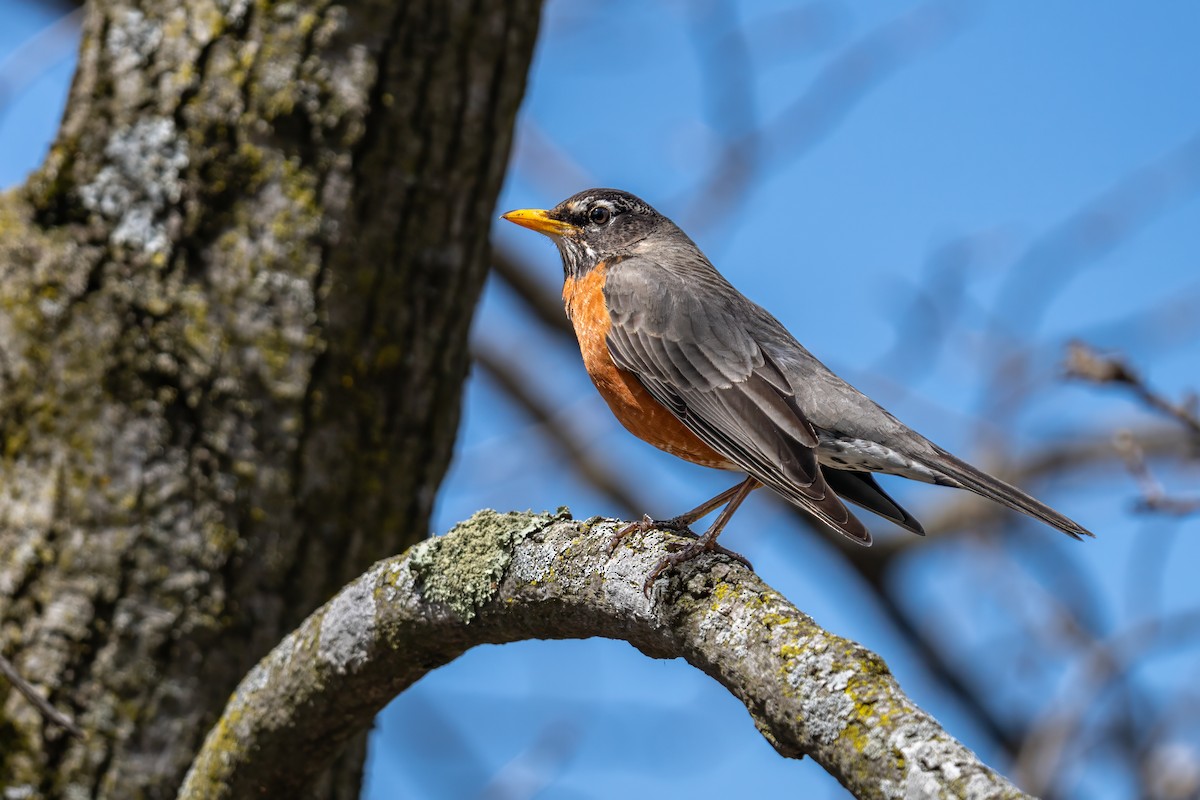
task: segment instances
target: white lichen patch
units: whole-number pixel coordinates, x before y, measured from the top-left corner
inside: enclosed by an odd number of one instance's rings
[[[415,580],[407,560],[402,558],[393,558],[376,564],[364,578],[367,584],[375,587],[376,597],[385,604],[393,604],[400,600],[411,602],[413,598]],[[421,547],[420,543],[414,547]]]
[[[369,51],[362,45],[355,45],[349,49],[346,60],[333,62],[327,81],[330,93],[336,100],[336,107],[332,113],[326,112],[326,117],[322,121],[326,127],[332,127],[349,116],[352,128],[347,131],[347,144],[356,142],[364,131],[365,111],[369,103],[369,87],[374,85],[377,66]]]
[[[144,74],[143,68],[152,54],[158,49],[163,39],[162,27],[157,21],[147,17],[142,11],[131,7],[114,11],[105,39],[105,50],[111,61],[110,73],[114,82],[114,89],[118,100],[133,98],[143,90]]]
[[[820,638],[804,638],[797,641],[784,678],[800,699],[804,727],[813,740],[826,744],[832,743],[841,735],[852,716],[855,708],[854,702],[845,691],[854,675],[852,670],[835,670],[835,658],[826,641]]]
[[[958,743],[946,737],[932,720],[917,720],[911,723],[900,725],[888,738],[888,748],[903,755],[905,770],[903,783],[886,781],[880,786],[886,797],[933,798],[952,796],[966,798],[994,797],[998,779],[986,774],[973,754]],[[948,786],[955,786],[953,794],[947,792]]]
[[[88,631],[87,623],[93,618],[92,602],[85,596],[77,592],[58,594],[51,599],[44,612],[42,619],[43,631],[58,634],[71,641],[80,641],[86,638]]]
[[[520,582],[527,584],[539,584],[544,583],[552,577],[555,565],[559,560],[564,550],[570,549],[570,541],[565,541],[556,549],[546,547],[540,548],[525,548],[514,553],[509,569],[510,573]]]
[[[173,121],[165,116],[138,121],[133,127],[117,130],[106,144],[104,152],[107,162],[93,180],[79,190],[81,201],[85,208],[116,224],[111,236],[112,243],[131,247],[152,254],[167,251],[169,244],[167,219],[169,207],[179,201],[183,186],[180,176],[189,163],[186,142],[177,132]]]
[[[33,531],[28,531],[22,537],[17,546],[6,554],[5,562],[0,565],[0,595],[11,598],[29,573],[38,568],[41,557],[38,547],[42,542],[41,537],[35,535]]]
[[[750,638],[749,631],[754,622],[753,617],[743,613],[736,613],[732,619],[726,619],[733,609],[744,610],[743,602],[747,599],[748,593],[740,589],[738,598],[726,598],[724,602],[714,604],[705,613],[699,624],[699,631],[706,638],[712,637],[716,643],[724,649],[732,651],[739,659],[747,657]]]
[[[372,583],[368,576],[357,580],[337,595],[327,606],[321,622],[317,656],[322,660],[331,665],[338,674],[344,674],[366,662],[376,623],[376,607]]]
[[[235,24],[240,23],[249,7],[251,0],[216,0],[216,5],[222,12],[230,23]]]
[[[54,516],[58,489],[57,468],[47,468],[45,464],[30,465],[18,460],[6,468],[4,480],[0,482],[0,525],[10,529],[40,529],[49,525]]]

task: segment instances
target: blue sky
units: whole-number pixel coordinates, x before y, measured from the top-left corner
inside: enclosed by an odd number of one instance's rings
[[[968,458],[999,437],[1018,455],[1075,433],[1141,424],[1153,418],[1119,393],[1060,381],[1063,343],[1074,336],[1125,352],[1156,387],[1173,397],[1200,386],[1200,47],[1200,5],[1115,3],[795,4],[773,1],[730,6],[746,43],[747,83],[725,85],[738,63],[720,24],[700,22],[685,2],[582,4],[553,0],[546,9],[510,174],[496,210],[553,204],[590,184],[628,188],[677,220],[742,291],[767,307],[817,355],[920,431]],[[757,735],[744,709],[718,685],[681,662],[651,661],[620,641],[528,642],[476,650],[426,678],[383,713],[372,743],[366,798],[491,796],[602,797],[622,792],[700,797],[781,792],[816,798],[845,795],[814,763],[784,761]],[[1129,513],[1137,489],[1123,472],[1112,470],[1038,488],[1039,495],[1100,534],[1084,546],[1030,524],[1025,539],[1072,564],[1095,590],[1095,614],[1110,633],[1140,620],[1139,598],[1158,591],[1165,609],[1192,609],[1200,598],[1191,574],[1200,556],[1200,523],[1146,520]],[[986,759],[1006,768],[994,747],[924,670],[837,552],[763,498],[754,497],[723,536],[724,543],[750,557],[763,577],[821,623],[881,653],[911,695]],[[967,672],[1015,716],[1041,712],[1070,690],[1074,666],[1023,676],[992,652],[1014,635],[1012,605],[1045,615],[1059,582],[1022,584],[977,555],[987,548],[970,542],[922,548],[897,576],[907,599],[944,633]],[[459,447],[432,524],[439,533],[480,507],[543,509],[568,504],[579,518],[618,511],[563,467],[562,455],[484,379],[469,383]],[[660,517],[677,513],[730,484],[729,477],[680,463],[629,437],[611,421],[571,350],[561,347],[499,283],[487,288],[474,335],[507,352],[537,354],[540,391],[610,464],[635,477]],[[57,119],[72,67],[68,56],[0,101],[0,185],[16,183],[42,156]],[[832,113],[814,141],[788,109],[830,81],[830,62],[884,35],[895,64]],[[696,198],[722,138],[764,126],[772,132],[748,188],[712,220],[696,215]],[[1011,412],[992,380],[998,341],[1028,348],[1033,396]],[[497,221],[496,241],[519,253],[556,293],[562,277],[556,251],[542,238]],[[0,60],[54,18],[45,5],[1,0]],[[1129,778],[1091,758],[1070,796],[1127,797]],[[1190,660],[1147,663],[1141,671],[1150,696],[1164,702],[1172,671],[1197,669],[1194,646]],[[888,484],[919,517],[956,498],[949,490]],[[909,313],[922,288],[952,294],[961,293],[934,313]],[[1164,472],[1180,494],[1197,491],[1197,470]],[[968,256],[951,270],[940,257],[954,247]],[[1170,558],[1156,566],[1147,555],[1169,546]]]

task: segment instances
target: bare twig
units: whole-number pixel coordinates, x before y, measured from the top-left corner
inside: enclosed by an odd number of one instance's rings
[[[1200,441],[1200,415],[1197,411],[1197,401],[1194,395],[1179,403],[1173,403],[1151,388],[1128,362],[1116,355],[1103,355],[1096,349],[1086,343],[1076,340],[1068,344],[1065,368],[1068,377],[1087,381],[1098,384],[1115,384],[1125,386],[1148,407],[1172,418],[1184,426],[1192,437]]]
[[[20,675],[8,659],[0,654],[0,672],[20,694],[26,698],[48,721],[64,729],[74,737],[82,739],[84,735],[83,730],[67,715],[54,707],[27,681]]]
[[[1029,735],[1017,764],[1018,771],[1039,793],[1051,791],[1063,774],[1061,764],[1067,750],[1078,743],[1076,732],[1080,731],[1102,692],[1127,676],[1154,649],[1176,649],[1183,643],[1194,643],[1200,639],[1200,611],[1194,609],[1141,623],[1095,644],[1080,665],[1076,679],[1071,682],[1071,700],[1047,714]]]
[[[1149,408],[1170,418],[1184,427],[1194,447],[1200,447],[1200,423],[1195,396],[1190,396],[1176,404],[1151,388],[1126,360],[1114,355],[1105,355],[1084,342],[1074,341],[1068,344],[1065,368],[1068,377],[1097,384],[1114,384],[1126,387],[1139,400]],[[1136,507],[1140,511],[1177,516],[1187,516],[1200,512],[1200,498],[1182,498],[1169,495],[1162,484],[1154,475],[1146,460],[1144,452],[1135,435],[1130,430],[1119,430],[1114,436],[1114,448],[1140,488],[1141,496]]]
[[[1200,511],[1200,498],[1182,498],[1169,496],[1163,486],[1154,476],[1146,461],[1143,450],[1130,430],[1121,429],[1114,436],[1114,447],[1123,459],[1128,470],[1140,487],[1141,495],[1136,506],[1136,510],[1176,516],[1187,516]]]

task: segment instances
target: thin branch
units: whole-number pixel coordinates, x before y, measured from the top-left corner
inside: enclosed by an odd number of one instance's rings
[[[554,516],[484,511],[446,535],[422,542],[404,555],[379,562],[296,629],[245,677],[191,768],[179,798],[294,796],[397,692],[476,645],[539,638],[607,637],[628,641],[653,658],[683,658],[719,681],[745,704],[760,731],[783,756],[809,755],[860,799],[929,796],[1008,798],[1027,797],[988,767],[906,697],[878,655],[819,627],[742,566],[717,555],[703,556],[657,584],[650,600],[641,594],[643,576],[681,538],[655,531],[631,542],[609,557],[605,545],[619,521],[576,522]]]
[[[0,654],[0,674],[6,678],[14,688],[32,704],[46,720],[64,729],[73,736],[80,739],[84,738],[83,730],[68,716],[50,704],[48,700],[38,693],[32,685],[22,677],[8,659]]]
[[[1172,402],[1151,388],[1134,368],[1126,360],[1114,355],[1103,355],[1096,349],[1082,341],[1072,341],[1068,346],[1065,368],[1068,377],[1100,384],[1115,384],[1125,386],[1146,406],[1174,419],[1188,430],[1190,435],[1200,441],[1200,414],[1197,410],[1196,397],[1190,397],[1179,403]]]
[[[1182,498],[1168,495],[1163,485],[1154,475],[1147,462],[1142,448],[1131,431],[1121,428],[1114,436],[1114,447],[1124,461],[1127,469],[1140,488],[1141,495],[1135,508],[1139,511],[1178,516],[1187,516],[1200,512],[1200,498]]]
[[[1192,644],[1200,638],[1200,610],[1189,609],[1139,623],[1102,641],[1096,641],[1078,667],[1070,683],[1071,701],[1060,703],[1033,728],[1016,763],[1016,769],[1043,792],[1051,792],[1064,773],[1062,766],[1067,749],[1078,747],[1089,715],[1100,705],[1099,698],[1105,688],[1116,685],[1134,670],[1144,665],[1152,650],[1175,650],[1182,644]]]

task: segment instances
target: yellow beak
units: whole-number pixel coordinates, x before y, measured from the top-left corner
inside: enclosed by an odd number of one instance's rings
[[[578,229],[569,223],[550,217],[548,210],[534,209],[520,209],[505,213],[500,218],[549,236],[563,236],[574,232]]]

